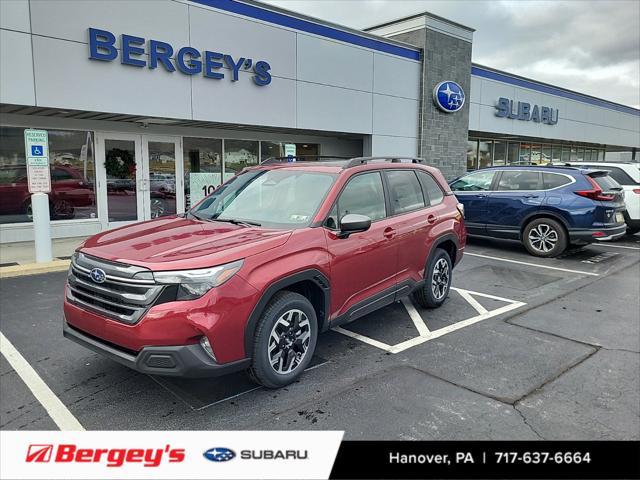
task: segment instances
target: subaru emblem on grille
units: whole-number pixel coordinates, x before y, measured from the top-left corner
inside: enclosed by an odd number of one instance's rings
[[[104,283],[106,279],[106,276],[105,271],[99,268],[95,268],[90,271],[90,276],[92,280],[96,283]]]

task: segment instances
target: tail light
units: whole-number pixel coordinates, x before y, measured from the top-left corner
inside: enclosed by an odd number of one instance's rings
[[[612,194],[603,192],[599,185],[590,177],[586,176],[587,180],[589,181],[593,188],[592,189],[575,191],[574,193],[583,197],[593,199],[591,200],[609,201],[613,201],[615,198],[615,194]]]
[[[465,217],[464,206],[462,203],[458,203],[456,206],[457,210],[459,211],[463,218]]]
[[[636,189],[633,189],[633,192],[636,194],[640,195],[640,188]]]

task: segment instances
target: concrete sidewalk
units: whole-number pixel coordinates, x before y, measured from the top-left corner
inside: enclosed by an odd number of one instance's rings
[[[30,264],[35,262],[35,253],[34,242],[15,242],[11,243],[0,244],[0,267],[4,267],[20,265]],[[75,250],[87,237],[74,237],[72,238],[64,238],[52,240],[53,260],[68,260]]]

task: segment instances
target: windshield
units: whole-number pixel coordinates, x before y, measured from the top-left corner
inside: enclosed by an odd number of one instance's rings
[[[196,217],[205,220],[217,220],[251,224],[271,228],[301,228],[309,225],[337,176],[332,174],[293,170],[275,169],[273,170],[255,170],[238,175],[215,191],[189,212]]]

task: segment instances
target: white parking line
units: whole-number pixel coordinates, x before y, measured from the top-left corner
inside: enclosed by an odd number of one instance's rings
[[[634,247],[628,246],[616,245],[605,243],[599,243],[594,245],[594,246],[598,246],[616,248],[626,249],[635,250],[640,250],[640,247]]]
[[[4,335],[0,331],[0,351],[12,367],[43,407],[61,431],[81,431],[85,429],[79,422],[67,408],[51,390],[26,360]]]
[[[341,327],[334,327],[332,330],[390,353],[395,354],[437,338],[460,329],[516,309],[526,305],[525,303],[488,294],[452,287],[451,290],[455,291],[477,311],[478,315],[430,332],[425,322],[408,298],[401,300],[418,331],[419,335],[395,345],[391,345]],[[508,305],[489,311],[472,296],[479,296],[508,303]]]
[[[471,253],[467,251],[463,254],[466,255],[483,258],[500,261],[529,266],[545,269],[560,271],[577,274],[583,275],[594,276],[600,276],[597,273],[575,270],[549,266],[526,262],[519,261],[505,258],[486,255],[480,254]]]

